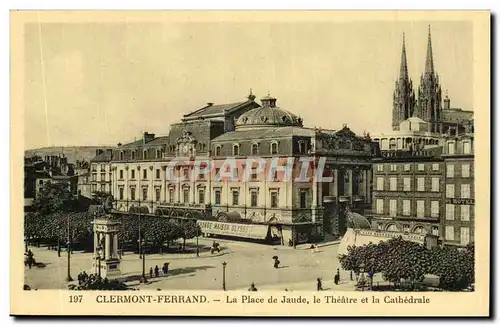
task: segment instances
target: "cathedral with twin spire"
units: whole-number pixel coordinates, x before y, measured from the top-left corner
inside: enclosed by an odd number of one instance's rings
[[[442,90],[439,80],[439,76],[435,70],[432,47],[431,30],[429,25],[428,35],[427,50],[424,73],[420,76],[420,82],[416,95],[414,90],[412,81],[409,76],[407,59],[406,54],[405,35],[403,33],[403,40],[400,70],[399,76],[395,84],[393,100],[392,130],[399,130],[400,123],[412,117],[417,117],[428,123],[428,131],[432,133],[442,134],[451,132],[456,133],[473,132],[473,112],[450,107],[450,100],[446,94],[444,101],[442,98]]]

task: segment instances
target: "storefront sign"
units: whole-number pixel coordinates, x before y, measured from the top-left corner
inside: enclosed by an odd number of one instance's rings
[[[227,223],[222,222],[210,221],[198,220],[197,223],[200,227],[203,233],[231,236],[246,238],[257,239],[266,239],[268,232],[268,226],[266,225],[247,224]]]
[[[452,198],[447,198],[446,201],[446,203],[452,204],[463,205],[474,205],[475,201],[474,199],[453,198]]]

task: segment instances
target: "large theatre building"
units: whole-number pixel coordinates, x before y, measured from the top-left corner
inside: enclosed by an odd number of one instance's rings
[[[302,243],[330,236],[339,237],[346,231],[346,213],[349,209],[361,213],[370,207],[370,179],[373,144],[369,137],[358,137],[346,126],[337,131],[305,128],[300,117],[276,105],[277,100],[270,96],[264,97],[258,105],[251,94],[246,102],[218,105],[212,104],[184,116],[181,122],[172,125],[168,136],[156,138],[146,133],[144,139],[117,147],[112,163],[113,181],[112,185],[117,211],[123,214],[148,214],[161,215],[167,218],[196,218],[204,233],[208,235],[255,239],[285,245]]]

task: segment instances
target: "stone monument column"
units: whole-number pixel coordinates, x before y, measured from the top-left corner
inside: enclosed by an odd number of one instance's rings
[[[94,220],[94,230],[95,234],[94,245],[94,255],[92,273],[98,274],[101,270],[101,277],[110,279],[118,277],[121,275],[120,266],[120,258],[119,260],[117,251],[118,247],[118,235],[120,222],[107,218]],[[100,259],[99,260],[97,249],[99,246],[103,246]]]
[[[118,235],[116,234],[114,234],[113,239],[113,250],[112,257],[114,258],[118,257]]]
[[[111,258],[111,250],[110,252],[111,246],[111,238],[109,233],[108,232],[105,236],[105,259],[107,260]]]

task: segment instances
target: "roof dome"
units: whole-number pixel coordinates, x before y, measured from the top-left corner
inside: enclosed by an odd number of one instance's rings
[[[371,227],[370,223],[367,218],[355,212],[350,211],[347,213],[347,217],[348,227],[355,229],[371,229]]]
[[[254,127],[263,126],[272,126],[276,127],[285,126],[297,126],[302,127],[302,119],[294,114],[276,106],[276,98],[272,97],[269,95],[261,99],[262,106],[251,110],[241,115],[236,122],[236,128]]]

